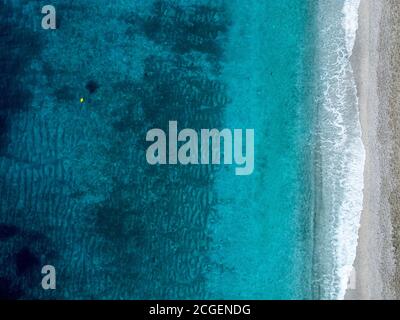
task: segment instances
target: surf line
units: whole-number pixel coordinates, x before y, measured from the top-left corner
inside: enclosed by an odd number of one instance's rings
[[[178,121],[169,121],[168,130],[168,134],[161,129],[155,128],[148,131],[146,137],[146,142],[154,142],[147,148],[146,155],[146,159],[149,165],[175,165],[179,164],[184,165],[217,165],[221,165],[221,154],[223,155],[223,164],[228,165],[236,164],[235,175],[251,175],[254,170],[254,129],[245,129],[245,141],[243,141],[243,129],[224,129],[220,130],[216,129],[200,129],[200,140],[198,134],[194,129],[186,128],[178,132]],[[211,141],[211,162],[210,159],[210,139]],[[223,154],[221,151],[221,147],[223,141]],[[245,148],[245,154],[243,154],[243,144]],[[178,149],[178,143],[180,143],[180,147]]]

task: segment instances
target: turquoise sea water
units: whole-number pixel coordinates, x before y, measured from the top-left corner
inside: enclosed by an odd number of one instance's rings
[[[349,58],[353,39],[356,1],[250,0],[242,1],[170,0],[156,1],[122,0],[52,1],[57,10],[57,31],[41,30],[41,1],[0,1],[0,89],[2,94],[0,114],[0,295],[7,298],[108,299],[301,299],[342,297],[353,256],[362,183],[358,177],[363,166],[355,89]],[[170,120],[177,120],[179,128],[255,129],[255,170],[251,176],[236,176],[232,166],[150,166],[146,161],[146,132],[154,127],[166,129]],[[57,270],[57,291],[42,291],[40,267],[46,264],[54,265]]]
[[[314,106],[307,101],[309,90],[309,78],[312,73],[312,43],[316,33],[313,29],[313,14],[316,7],[307,1],[247,1],[245,5],[240,1],[233,1],[230,6],[234,23],[231,30],[227,50],[227,61],[224,76],[228,85],[232,103],[226,111],[224,120],[227,127],[254,128],[256,133],[255,173],[248,177],[233,176],[230,169],[220,175],[215,186],[221,202],[217,209],[221,218],[213,227],[216,245],[214,249],[215,258],[229,270],[213,274],[212,285],[221,297],[238,298],[250,297],[254,299],[263,298],[275,299],[312,297],[311,284],[313,197],[311,186],[312,179],[311,148]]]

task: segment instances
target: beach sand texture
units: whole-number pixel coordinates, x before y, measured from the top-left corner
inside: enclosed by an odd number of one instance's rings
[[[361,0],[359,16],[359,26],[355,48],[352,61],[357,80],[361,122],[366,153],[364,201],[355,267],[355,281],[347,293],[346,299],[394,299],[400,297],[399,265],[400,255],[400,236],[399,232],[400,220],[400,102],[400,2],[393,0]]]

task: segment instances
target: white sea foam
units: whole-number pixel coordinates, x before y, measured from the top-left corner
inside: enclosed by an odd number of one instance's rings
[[[361,214],[363,206],[364,171],[365,159],[365,150],[362,139],[361,125],[359,115],[359,109],[356,85],[353,72],[352,75],[352,86],[355,92],[355,97],[357,112],[356,122],[354,124],[356,128],[356,135],[351,143],[347,146],[347,150],[353,154],[348,163],[349,172],[346,178],[346,190],[348,194],[341,206],[341,213],[339,227],[337,231],[337,235],[338,239],[342,239],[342,243],[339,241],[340,248],[339,265],[340,284],[338,294],[339,299],[344,298],[352,271],[355,258],[358,239],[358,231],[360,226]],[[344,16],[342,25],[345,31],[346,47],[350,57],[354,47],[358,25],[358,11],[361,0],[346,0],[342,11]],[[351,66],[349,62],[350,70]]]
[[[358,9],[360,4],[360,0],[346,0],[344,4],[342,12],[344,16],[342,23],[342,26],[345,31],[346,43],[346,47],[349,53],[351,53],[353,49],[356,37],[356,33],[358,28]]]
[[[344,0],[344,7],[338,8],[338,0],[326,0],[320,10],[320,47],[319,58],[320,62],[321,96],[317,101],[319,108],[319,132],[321,160],[319,165],[322,173],[321,194],[323,212],[319,212],[325,225],[320,246],[319,254],[325,255],[327,263],[323,263],[321,278],[319,282],[322,286],[322,298],[329,299],[343,299],[345,294],[355,258],[363,199],[363,174],[365,158],[365,152],[361,136],[361,126],[359,118],[357,90],[350,59],[354,45],[358,26],[358,8],[361,0]]]

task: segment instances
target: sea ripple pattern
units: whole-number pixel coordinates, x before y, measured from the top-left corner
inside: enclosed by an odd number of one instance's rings
[[[64,0],[52,1],[57,9],[57,31],[41,30],[40,4],[36,1],[16,1],[0,0],[0,8],[0,231],[0,297],[14,299],[108,299],[154,299],[207,298],[205,276],[212,263],[207,257],[211,239],[207,231],[209,220],[215,213],[216,198],[211,189],[217,168],[205,166],[148,166],[145,158],[147,130],[156,127],[166,129],[169,120],[177,120],[180,127],[201,128],[222,127],[221,118],[229,99],[220,76],[224,57],[224,40],[231,24],[223,1],[129,1],[90,0],[78,3]],[[40,286],[42,265],[53,264],[57,271],[57,290],[44,291]]]

